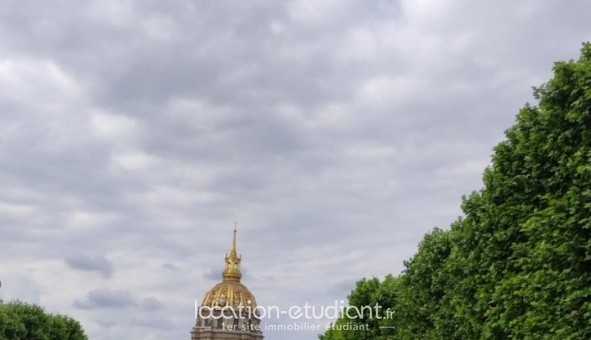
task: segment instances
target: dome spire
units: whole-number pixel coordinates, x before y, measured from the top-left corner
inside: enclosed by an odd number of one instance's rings
[[[237,227],[237,223],[236,220],[234,224],[233,239],[232,248],[231,252],[235,254],[237,253],[236,247],[236,243]]]
[[[237,224],[235,221],[234,226],[232,246],[230,254],[225,257],[225,267],[222,276],[224,281],[233,281],[240,282],[241,276],[240,267],[241,257],[237,253],[236,239],[237,237]]]

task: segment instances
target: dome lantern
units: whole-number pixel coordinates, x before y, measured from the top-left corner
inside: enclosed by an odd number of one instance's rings
[[[237,232],[236,227],[236,223],[234,227],[232,247],[229,255],[226,255],[225,260],[225,267],[222,276],[224,281],[231,281],[240,282],[241,276],[240,268],[241,258],[237,253],[236,244],[236,236]]]

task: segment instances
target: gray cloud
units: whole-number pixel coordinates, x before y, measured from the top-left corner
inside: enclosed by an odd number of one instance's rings
[[[590,3],[584,0],[571,1],[567,7],[561,1],[483,3],[464,0],[450,0],[427,4],[419,1],[294,0],[285,2],[185,1],[155,3],[142,1],[46,2],[6,1],[0,10],[0,187],[0,221],[3,235],[3,299],[34,297],[34,301],[47,301],[47,309],[65,312],[81,320],[92,339],[148,338],[183,338],[193,325],[194,304],[218,279],[231,240],[232,222],[238,217],[239,249],[248,272],[243,281],[263,304],[331,303],[344,298],[359,278],[400,273],[403,261],[413,254],[422,235],[434,226],[447,227],[459,214],[460,196],[481,187],[480,177],[493,148],[525,101],[532,101],[531,88],[549,79],[553,61],[575,58],[581,42],[591,36]],[[94,289],[81,271],[90,271],[109,278],[109,289]],[[315,338],[315,334],[277,334],[275,340]],[[158,320],[147,327],[140,320]],[[108,258],[79,254],[108,254]],[[72,270],[63,271],[64,261]]]
[[[84,300],[75,300],[72,305],[76,308],[81,309],[119,308],[125,308],[132,307],[137,305],[135,301],[128,290],[121,290],[104,288],[102,289],[96,289],[89,292]]]
[[[150,311],[158,311],[162,309],[163,308],[163,304],[157,299],[153,297],[147,297],[149,298],[145,298],[141,301],[140,306],[143,310]]]
[[[219,281],[221,277],[221,274],[222,270],[216,270],[209,268],[207,268],[207,269],[203,271],[203,278],[207,279],[208,280],[212,280]]]
[[[163,263],[162,266],[162,268],[173,271],[178,271],[179,269],[178,267],[173,264],[169,263]]]
[[[98,255],[94,256],[86,255],[77,255],[79,256],[71,257],[65,259],[65,263],[70,267],[77,270],[86,271],[97,272],[106,278],[111,277],[114,271],[114,266],[112,262],[103,256]]]

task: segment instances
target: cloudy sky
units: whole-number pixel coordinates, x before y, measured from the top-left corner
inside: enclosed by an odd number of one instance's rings
[[[50,1],[0,0],[0,297],[38,303],[51,312],[67,313],[80,321],[92,340],[187,339],[194,322],[193,306],[219,279],[225,253],[229,250],[234,220],[238,221],[238,248],[243,257],[244,281],[262,305],[323,305],[345,298],[359,278],[399,273],[425,233],[436,226],[446,228],[460,213],[461,196],[481,187],[481,172],[521,106],[533,100],[530,89],[550,79],[552,62],[577,58],[582,41],[591,40],[591,1],[526,0],[518,1],[421,0],[363,1],[314,0],[280,1]],[[267,339],[314,339],[317,332],[267,333]]]

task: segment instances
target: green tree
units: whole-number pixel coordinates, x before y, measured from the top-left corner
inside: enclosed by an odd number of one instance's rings
[[[55,315],[46,313],[42,307],[28,304],[16,301],[0,306],[0,340],[86,340],[87,338],[79,322],[69,317],[61,315]]]
[[[447,279],[442,269],[451,252],[450,233],[436,229],[426,235],[420,245],[417,254],[409,261],[405,263],[406,270],[401,277],[398,292],[399,297],[395,309],[395,320],[398,336],[403,337],[427,338],[432,336],[435,324],[439,317],[439,309],[441,305],[441,301],[445,294]]]
[[[388,311],[392,311],[396,303],[397,295],[398,278],[388,275],[381,282],[378,278],[364,279],[358,281],[355,288],[348,297],[349,307],[352,308],[350,313],[343,313],[335,323],[333,329],[329,329],[326,333],[320,336],[320,340],[351,340],[378,339],[383,340],[392,339],[395,332],[393,321]],[[342,327],[346,325],[360,326],[359,330],[343,330]],[[347,315],[351,315],[350,319]]]

